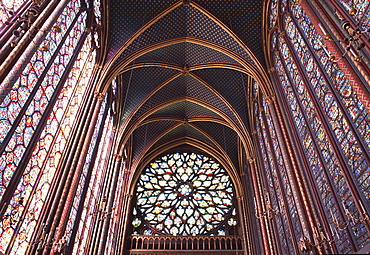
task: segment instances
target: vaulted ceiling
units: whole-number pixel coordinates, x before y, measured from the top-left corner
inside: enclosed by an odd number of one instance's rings
[[[243,145],[249,155],[253,155],[253,148],[250,136],[252,116],[251,109],[251,85],[254,79],[263,84],[266,79],[262,34],[263,20],[263,0],[226,0],[222,1],[208,0],[179,1],[171,0],[164,1],[152,0],[111,0],[109,6],[109,44],[105,66],[106,81],[110,81],[116,76],[118,84],[117,110],[120,115],[120,136],[122,144],[132,141],[132,164],[134,168],[142,158],[149,154],[148,159],[169,149],[199,150],[221,157],[224,163],[238,170],[239,147]]]

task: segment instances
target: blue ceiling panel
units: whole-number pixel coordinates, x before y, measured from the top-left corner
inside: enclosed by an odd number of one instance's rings
[[[173,121],[163,120],[161,121],[151,122],[136,129],[133,135],[133,161],[133,163],[136,159],[145,148],[156,139],[158,135],[177,123],[177,122]]]
[[[196,0],[195,2],[197,3],[215,16],[238,36],[253,52],[263,66],[266,66],[264,56],[261,31],[262,31],[262,23],[263,1],[259,0],[238,1],[232,0],[224,0],[220,1],[208,0]]]
[[[121,55],[117,62],[131,53],[145,46],[167,39],[185,36],[190,36],[204,39],[226,47],[246,58],[249,62],[254,63],[244,49],[220,26],[196,8],[191,6],[180,6],[168,14],[163,17],[144,32],[131,44],[128,47]]]
[[[198,127],[201,130],[205,130],[207,133],[209,135],[223,148],[227,155],[231,158],[233,162],[236,167],[238,166],[238,146],[236,146],[238,143],[237,137],[238,137],[237,133],[233,130],[221,124],[213,122],[194,122],[193,125]]]
[[[232,106],[236,110],[238,114],[242,119],[245,125],[248,127],[248,122],[247,109],[248,105],[246,88],[247,84],[247,75],[237,71],[228,69],[220,69],[199,69],[192,72],[201,78],[219,92]]]
[[[144,55],[136,59],[137,62],[141,62],[154,61],[171,63],[176,64],[182,66],[190,66],[205,63],[223,63],[238,64],[238,62],[226,55],[210,48],[192,43],[186,42],[171,45],[155,50]]]
[[[156,0],[113,0],[109,1],[110,15],[110,48],[108,54],[108,60],[115,54],[122,44],[126,42],[130,37],[146,23],[167,8],[177,1],[175,0],[158,1]]]
[[[122,83],[121,85],[124,90],[124,101],[123,105],[124,113],[123,119],[147,96],[150,92],[162,83],[167,79],[172,76],[179,71],[171,69],[159,67],[144,67],[140,68],[132,69],[122,74]]]

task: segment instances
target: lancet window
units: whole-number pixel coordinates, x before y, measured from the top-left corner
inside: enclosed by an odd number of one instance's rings
[[[292,180],[287,171],[286,163],[283,157],[281,147],[268,105],[266,101],[259,90],[258,84],[255,81],[253,90],[254,92],[254,112],[257,117],[256,128],[260,150],[261,167],[265,170],[260,174],[266,188],[262,197],[267,206],[265,215],[256,215],[258,218],[267,217],[274,220],[274,228],[276,228],[275,238],[279,243],[280,252],[284,254],[293,254],[297,248],[296,244],[298,240],[294,238],[303,235],[303,230],[297,208],[297,202],[295,192],[291,182]]]
[[[71,246],[73,246],[73,254],[79,254],[88,253],[89,243],[93,234],[94,225],[99,220],[98,216],[101,211],[100,204],[105,199],[102,191],[104,179],[109,178],[107,171],[101,171],[101,169],[106,169],[109,160],[113,137],[113,118],[109,116],[105,118],[107,106],[104,104],[100,110],[99,123],[104,121],[104,125],[101,131],[98,125],[95,131],[95,139],[100,138],[98,148],[94,153],[92,150],[96,147],[90,146],[91,152],[89,155],[94,155],[95,160],[92,169],[90,165],[86,165],[89,169],[89,174],[88,172],[84,175],[85,181],[86,192],[81,214],[79,216],[78,224],[76,224],[72,233],[66,233],[70,235],[75,232],[76,232],[69,241]],[[77,217],[72,214],[71,217]]]
[[[353,88],[351,83],[340,69],[338,64],[331,61],[328,49],[323,39],[316,31],[317,27],[313,25],[298,1],[290,1],[286,4],[282,3],[282,7],[291,12],[281,16],[280,24],[284,31],[274,30],[271,34],[271,45],[274,65],[281,93],[290,110],[288,114],[295,125],[294,131],[300,138],[299,146],[303,148],[303,164],[307,164],[310,170],[306,177],[313,181],[317,190],[329,224],[331,233],[339,251],[345,253],[363,247],[369,240],[369,235],[362,219],[365,206],[369,204],[369,147],[369,136],[370,120],[369,115]]]
[[[34,38],[12,69],[1,83],[0,124],[0,138],[1,142],[0,155],[0,198],[2,202],[3,216],[0,220],[0,252],[8,254],[22,254],[31,249],[32,245],[38,242],[41,225],[41,218],[56,180],[61,168],[58,168],[74,129],[78,122],[79,109],[81,105],[91,92],[91,81],[96,55],[96,49],[92,47],[93,41],[96,36],[89,32],[87,22],[88,13],[84,2],[77,0],[65,1],[64,7],[55,11],[45,23],[38,33],[43,35]],[[6,7],[6,14],[12,14],[22,5],[21,1],[6,1],[5,5],[2,1],[2,11]],[[72,208],[72,215],[74,215],[76,208]]]

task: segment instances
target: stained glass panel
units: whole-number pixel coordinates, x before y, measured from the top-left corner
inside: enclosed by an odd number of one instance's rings
[[[1,169],[1,177],[0,191],[5,190],[28,145],[45,111],[49,105],[50,100],[54,96],[54,92],[58,87],[63,86],[59,82],[69,62],[73,55],[76,46],[85,28],[86,12],[79,16],[79,17],[73,28],[68,35],[64,43],[60,48],[49,69],[45,71],[45,78],[33,89],[34,97],[27,100],[28,104],[24,106],[25,100],[19,98],[27,98],[30,94],[32,88],[27,87],[23,90],[20,82],[24,79],[18,79],[12,91],[3,102],[0,107],[7,114],[3,114],[4,118],[1,127],[1,142],[7,134],[8,136],[12,135],[0,158],[0,166],[5,167]],[[15,125],[17,115],[21,113],[22,107],[25,114],[19,118],[19,123],[16,127],[13,134],[8,134],[3,130],[10,130],[10,126]],[[42,68],[37,76],[39,76],[46,66],[45,61],[42,61]],[[55,38],[55,44],[59,44],[60,39]],[[36,79],[31,79],[34,86]],[[28,65],[33,66],[32,60]],[[8,99],[14,96],[11,102]],[[22,93],[19,93],[19,87]],[[4,193],[0,192],[1,196]],[[68,16],[66,12],[64,15]]]
[[[362,30],[366,30],[370,28],[370,2],[368,1],[354,0],[338,0],[338,2],[342,5],[343,9],[347,11],[349,15],[353,17],[356,22]],[[367,36],[370,36],[370,32],[366,32]]]
[[[88,186],[86,197],[84,203],[80,221],[78,225],[75,241],[73,248],[73,254],[85,254],[89,252],[84,249],[87,249],[87,243],[92,234],[91,230],[93,227],[96,220],[96,216],[99,209],[99,199],[101,199],[101,190],[106,172],[101,170],[106,168],[108,162],[110,149],[111,147],[113,136],[113,117],[107,117],[104,123],[104,127],[102,137],[99,143],[98,152],[96,156],[96,160],[93,167],[90,180]]]
[[[265,196],[262,198],[270,207],[266,216],[274,220],[279,234],[278,239],[280,243],[280,248],[284,254],[294,254],[294,246],[293,242],[298,242],[292,238],[289,237],[293,236],[298,237],[303,235],[303,231],[297,209],[295,198],[295,191],[291,184],[292,178],[286,168],[286,164],[284,161],[283,152],[280,147],[280,143],[277,136],[274,123],[267,102],[263,98],[262,94],[254,96],[258,99],[254,105],[255,116],[258,116],[258,121],[256,121],[256,129],[258,137],[260,152],[266,176],[264,183],[267,190]],[[258,87],[257,82],[253,86]]]
[[[326,208],[333,208],[332,219],[340,217],[339,208],[335,208],[334,197],[339,194],[339,200],[350,207],[351,213],[359,218],[359,212],[355,205],[346,179],[341,169],[351,169],[354,177],[362,193],[369,199],[368,170],[369,164],[363,155],[369,150],[369,123],[369,116],[345,76],[336,63],[328,61],[329,56],[322,39],[315,31],[313,26],[297,1],[290,1],[291,10],[299,25],[288,15],[284,16],[286,33],[295,51],[300,67],[304,70],[303,75],[295,63],[295,59],[281,36],[278,47],[281,53],[282,59],[280,59],[279,53],[275,53],[275,65],[278,71],[279,77],[284,90],[296,124],[297,130],[301,137],[302,144],[305,149],[316,184],[321,193],[322,199]],[[361,247],[366,241],[367,237],[365,227],[361,224],[356,226],[351,226],[357,240]],[[348,166],[342,166],[339,162],[331,141],[332,134],[336,138],[340,148],[346,159]],[[352,249],[349,243],[343,242],[349,233],[334,231],[333,235],[338,235],[337,243],[342,252]],[[321,111],[325,113],[329,128],[333,131],[328,131],[327,124],[318,116]],[[315,50],[321,63],[317,63],[310,47]],[[308,88],[304,80],[307,79],[312,89]],[[331,80],[327,80],[323,71],[327,73]],[[353,122],[356,128],[350,128]],[[272,44],[276,44],[273,37]],[[307,43],[304,38],[308,38]],[[335,224],[331,227],[335,229]]]
[[[54,26],[59,28],[58,31],[49,31],[41,44],[36,46],[32,42],[30,46],[32,48],[25,51],[28,52],[33,52],[35,47],[36,50],[22,72],[18,74],[20,67],[23,67],[24,58],[23,57],[18,60],[13,69],[0,85],[1,96],[5,94],[3,90],[8,88],[12,88],[8,96],[0,106],[2,112],[1,116],[8,112],[13,116],[8,119],[0,119],[2,125],[9,125],[11,126],[15,118],[18,114],[24,103],[26,103],[20,99],[26,100],[36,85],[38,80],[47,67],[47,65],[56,51],[59,44],[67,32],[73,21],[78,13],[81,6],[79,0],[73,0],[68,3],[68,5],[64,8],[62,13],[54,24]],[[18,97],[21,101],[17,104],[13,102],[18,94],[18,89],[21,88],[22,94]],[[4,133],[0,128],[0,138],[2,142]],[[3,108],[8,108],[4,110]]]
[[[8,19],[12,17],[15,12],[26,2],[28,2],[25,0],[1,0],[0,3],[0,29]]]
[[[370,175],[369,168],[369,163],[366,156],[370,150],[370,145],[369,141],[370,135],[368,131],[370,127],[370,116],[357,97],[347,79],[335,63],[328,61],[327,53],[323,50],[318,50],[317,53],[324,68],[331,79],[332,84],[326,80],[323,72],[310,50],[305,38],[315,38],[322,41],[315,31],[313,26],[308,17],[303,10],[298,4],[292,4],[292,11],[299,23],[299,28],[295,23],[293,19],[287,15],[284,17],[287,35],[294,48],[301,66],[305,69],[308,80],[314,94],[313,99],[320,105],[320,109],[315,111],[323,111],[326,115],[326,119],[329,125],[333,135],[336,139],[342,154],[347,165],[341,167],[343,172],[349,170],[352,175],[355,182],[367,201],[370,201],[370,188],[368,184]],[[350,180],[345,180],[343,173],[339,173],[340,166],[333,169],[331,163],[327,166],[337,188],[342,188],[349,185]],[[351,228],[360,247],[361,247],[370,239],[364,225],[361,223]],[[343,205],[349,206],[352,213],[356,217],[360,217],[360,212],[353,200],[343,194],[349,194],[346,187],[343,189],[341,199],[344,203]],[[327,156],[333,148],[327,147],[321,147],[322,154],[328,161]],[[354,128],[351,128],[351,121],[354,121]],[[312,44],[312,40],[306,40]],[[300,32],[304,32],[304,37]],[[331,146],[336,146],[331,142]]]
[[[92,156],[96,146],[99,136],[100,129],[104,120],[104,116],[106,111],[107,105],[107,96],[103,102],[98,115],[98,119],[95,128],[88,150],[87,154],[83,168],[82,175],[81,175],[76,193],[74,197],[73,204],[71,209],[69,218],[65,232],[65,237],[68,243],[70,242],[72,231],[76,222],[77,213],[82,199],[82,195],[83,189],[86,184],[86,182],[90,169],[90,165],[94,163]]]
[[[355,124],[357,129],[366,145],[368,150],[370,150],[370,134],[368,131],[370,128],[370,116],[359,99],[356,93],[353,89],[348,79],[340,69],[337,63],[328,60],[330,56],[329,55],[323,40],[319,34],[315,30],[307,16],[299,5],[295,5],[292,9],[293,13],[301,26],[302,31],[307,38],[311,40],[307,40],[315,50],[316,53],[330,78],[334,88],[335,88],[349,115]],[[311,70],[310,75],[312,76],[317,68],[317,64],[313,60],[310,55],[306,54],[306,58],[310,59],[311,63],[303,62],[305,64],[309,64],[308,70]],[[316,83],[321,82],[323,87],[326,84],[322,81],[322,76],[318,74]],[[294,25],[292,28],[295,35],[298,32]],[[307,45],[302,45],[303,48],[308,52]],[[297,34],[295,40],[300,40]],[[330,111],[335,108],[333,106]]]
[[[353,203],[353,198],[349,197],[347,192],[349,188],[346,182],[339,182],[339,180],[344,179],[343,174],[337,171],[340,167],[338,161],[330,144],[325,131],[320,120],[315,112],[315,108],[305,87],[302,80],[298,78],[299,76],[298,70],[292,59],[289,49],[281,37],[279,41],[283,53],[284,61],[280,61],[279,53],[276,53],[275,62],[279,76],[282,85],[292,112],[297,128],[298,133],[301,137],[302,145],[306,152],[305,154],[310,164],[312,174],[316,181],[317,187],[321,193],[324,205],[328,208],[334,208],[334,197],[337,193],[344,199],[351,199]],[[333,190],[330,187],[328,175],[323,164],[320,159],[320,153],[322,151],[322,159],[327,162],[325,164],[331,174],[336,173],[335,180],[340,186]],[[348,239],[343,238],[348,233],[340,232],[341,238],[338,242],[339,248],[344,251],[352,248]],[[287,73],[282,64],[286,63],[288,70]],[[299,92],[298,96],[302,103],[297,100],[296,95]],[[305,115],[312,120],[307,122]],[[315,134],[314,139],[311,135],[312,131]],[[288,79],[288,73],[291,79]],[[337,227],[333,224],[333,228]]]
[[[202,235],[211,233],[215,235],[219,234],[220,227],[228,220],[233,208],[233,199],[235,197],[231,180],[226,171],[215,161],[209,157],[193,153],[177,153],[166,155],[151,163],[144,170],[139,179],[136,192],[138,217],[134,218],[133,224],[142,228],[136,232],[143,234],[151,234],[158,233],[174,235]]]
[[[112,219],[109,226],[107,242],[106,249],[106,254],[116,254],[120,252],[116,250],[121,243],[122,247],[122,243],[118,234],[122,228],[121,222],[121,218],[123,217],[125,209],[123,206],[127,200],[124,198],[127,198],[126,194],[124,189],[117,189],[115,193],[115,198],[111,214],[116,215]],[[118,178],[117,187],[123,187],[127,185],[127,179],[130,178],[130,174],[126,167],[126,161],[123,159],[120,168],[120,173]]]
[[[272,0],[270,4],[270,18],[269,16],[270,22],[270,30],[275,24],[277,19],[278,9],[278,1],[276,0]]]
[[[279,186],[276,186],[276,175],[273,175],[272,172],[271,167],[275,167],[273,161],[269,160],[269,156],[271,156],[271,151],[267,153],[265,146],[266,139],[263,135],[267,133],[262,133],[263,127],[259,124],[257,124],[256,127],[259,143],[261,156],[262,156],[264,168],[266,172],[269,195],[271,201],[272,207],[276,210],[280,210],[284,206],[282,198],[283,195]],[[289,231],[285,228],[289,225],[286,213],[281,215],[277,215],[274,217],[278,230],[279,236],[280,246],[284,254],[292,254],[292,249],[291,251],[292,244],[291,239],[287,238],[289,235]],[[262,115],[257,104],[256,103],[255,108],[258,112],[259,119],[262,120]],[[276,171],[273,172],[276,174]]]
[[[94,8],[94,12],[96,20],[98,25],[100,26],[102,25],[101,20],[101,1],[99,0],[94,0],[93,2]]]
[[[292,223],[293,223],[295,232],[292,236],[302,236],[302,228],[298,214],[298,213],[294,198],[299,196],[294,188],[291,184],[292,177],[289,178],[289,174],[285,166],[288,163],[284,162],[284,161],[278,138],[276,132],[275,128],[270,112],[267,102],[263,99],[263,104],[267,126],[266,129],[266,133],[268,128],[270,138],[272,142],[272,147],[275,155],[277,166],[278,172],[280,176],[281,180],[281,185],[285,192],[285,197],[288,203],[288,208]],[[281,211],[280,209],[276,208],[277,211]],[[279,200],[280,200],[284,197],[280,197]],[[277,173],[274,174],[277,175]]]
[[[45,200],[57,169],[57,167],[66,144],[77,115],[77,110],[80,105],[85,94],[92,71],[95,55],[90,53],[89,43],[86,43],[80,52],[72,68],[44,129],[35,147],[29,162],[17,188],[15,195],[10,202],[7,212],[22,211],[27,208],[25,213],[12,216],[12,223],[0,222],[3,227],[0,233],[3,237],[1,245],[5,248],[9,242],[14,233],[15,229],[18,229],[17,236],[11,250],[21,255],[29,243],[36,224],[40,215]],[[21,217],[23,218],[22,224],[18,224]],[[18,204],[20,199],[23,200],[22,205]],[[85,68],[81,68],[86,64]]]

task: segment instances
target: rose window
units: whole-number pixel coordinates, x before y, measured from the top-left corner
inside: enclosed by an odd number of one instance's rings
[[[134,218],[132,223],[134,228],[134,234],[143,234],[154,235],[159,234],[182,235],[226,235],[231,233],[235,233],[237,223],[236,216],[236,211],[233,206],[234,202],[234,194],[232,182],[226,171],[215,161],[209,157],[193,153],[176,153],[166,155],[148,165],[143,171],[138,181],[136,189],[136,205],[133,212]]]

